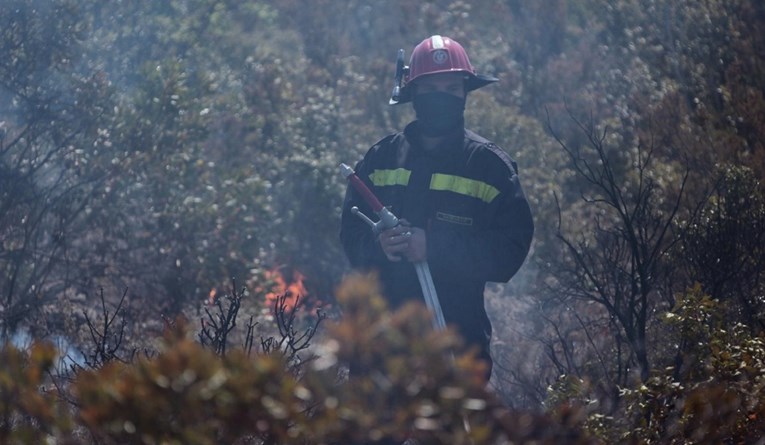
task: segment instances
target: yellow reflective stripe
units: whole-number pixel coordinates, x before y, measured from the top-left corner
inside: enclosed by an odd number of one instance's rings
[[[412,171],[402,168],[397,169],[379,170],[373,171],[369,176],[370,179],[375,186],[387,186],[400,185],[404,186],[408,185],[409,179]]]
[[[484,182],[472,179],[451,175],[437,173],[432,175],[430,186],[430,190],[448,191],[480,199],[488,203],[492,201],[499,193],[498,189]]]

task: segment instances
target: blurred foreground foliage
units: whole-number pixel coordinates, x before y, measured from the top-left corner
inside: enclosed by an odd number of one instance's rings
[[[484,365],[461,347],[459,339],[451,332],[434,332],[428,322],[429,315],[423,306],[410,305],[394,313],[389,313],[373,279],[359,276],[347,278],[337,297],[348,316],[330,325],[313,358],[303,363],[297,372],[289,368],[285,355],[277,352],[250,354],[242,348],[220,355],[189,338],[188,325],[180,320],[167,328],[156,351],[131,362],[113,361],[98,368],[78,371],[65,380],[52,379],[55,348],[38,342],[26,354],[7,344],[2,351],[5,365],[0,372],[1,442],[32,444],[54,439],[60,443],[167,443],[190,444],[243,443],[297,444],[362,443],[392,438],[401,441],[414,436],[425,443],[486,444],[508,439],[518,444],[595,443],[581,430],[582,410],[562,406],[550,415],[509,410],[483,385]],[[365,371],[348,377],[342,369],[349,364]]]
[[[337,296],[347,316],[340,321],[328,321],[327,335],[319,337],[310,359],[296,368],[288,366],[288,356],[277,351],[255,353],[239,347],[222,355],[191,339],[189,324],[181,319],[167,326],[156,351],[129,362],[114,360],[98,368],[80,369],[63,379],[53,371],[57,350],[47,343],[36,343],[24,352],[7,343],[1,351],[4,366],[0,373],[0,440],[4,443],[34,444],[52,440],[70,444],[113,443],[167,443],[190,444],[240,443],[292,444],[369,443],[385,439],[401,441],[411,436],[427,444],[516,444],[675,443],[754,443],[765,426],[765,404],[762,397],[765,378],[765,342],[741,326],[720,326],[725,310],[696,286],[679,299],[676,308],[662,315],[675,340],[683,345],[682,359],[676,366],[657,371],[643,384],[623,388],[624,409],[603,416],[586,380],[567,378],[558,381],[544,413],[507,408],[483,383],[483,364],[464,348],[452,331],[433,332],[425,307],[413,304],[389,313],[372,277],[357,276],[346,279]],[[347,376],[347,366],[360,370]]]

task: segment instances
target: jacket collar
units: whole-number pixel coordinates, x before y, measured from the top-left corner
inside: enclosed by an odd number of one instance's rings
[[[443,137],[442,141],[439,146],[432,150],[427,151],[423,148],[422,137],[417,121],[415,120],[407,125],[403,132],[407,141],[412,148],[414,153],[421,155],[432,156],[436,156],[446,154],[455,154],[461,150],[464,145],[465,134],[465,130],[463,125],[457,127],[451,132]]]

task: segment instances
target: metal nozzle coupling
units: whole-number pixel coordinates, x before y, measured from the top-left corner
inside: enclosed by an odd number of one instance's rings
[[[347,178],[351,175],[354,174],[354,170],[351,167],[344,163],[341,163],[340,166],[341,175],[345,178]]]

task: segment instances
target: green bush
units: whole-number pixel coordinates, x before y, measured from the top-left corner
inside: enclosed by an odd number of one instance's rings
[[[726,308],[701,291],[701,286],[696,286],[679,297],[675,306],[671,311],[664,314],[664,320],[670,330],[664,342],[675,347],[676,355],[671,365],[653,368],[650,378],[621,389],[619,408],[609,411],[593,401],[591,385],[585,380],[566,377],[556,384],[552,393],[552,400],[575,402],[590,406],[585,429],[609,443],[684,444],[757,443],[765,429],[765,340],[761,334],[752,334],[750,329],[742,324],[725,325]]]

